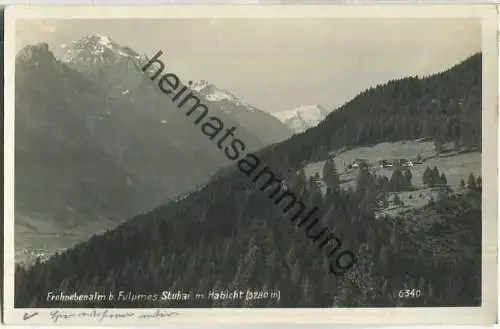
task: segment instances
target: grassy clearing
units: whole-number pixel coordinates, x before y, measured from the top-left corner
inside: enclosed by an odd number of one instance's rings
[[[415,191],[397,193],[404,206],[391,205],[379,213],[394,215],[425,206],[431,198],[437,199],[440,190],[424,188],[422,183],[423,173],[428,165],[431,169],[435,166],[446,175],[449,188],[458,193],[461,178],[466,181],[471,172],[476,176],[481,175],[481,152],[477,151],[465,153],[461,153],[454,151],[438,156],[434,149],[433,141],[402,141],[393,143],[380,143],[372,146],[355,148],[334,154],[335,162],[342,184],[343,188],[351,187],[355,188],[358,169],[347,169],[347,165],[358,159],[364,159],[373,164],[372,170],[378,175],[383,175],[390,178],[393,172],[393,168],[381,168],[377,165],[381,160],[404,159],[414,160],[419,152],[423,160],[421,164],[416,164],[410,168],[412,175],[412,184],[418,189]],[[325,160],[309,164],[304,168],[307,179],[317,173],[322,177]],[[322,183],[322,190],[326,192],[326,188]]]

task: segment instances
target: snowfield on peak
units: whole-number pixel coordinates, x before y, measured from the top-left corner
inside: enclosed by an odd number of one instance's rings
[[[125,58],[139,60],[144,60],[145,56],[136,53],[128,47],[123,47],[114,42],[110,37],[93,33],[95,34],[87,35],[73,41],[69,44],[64,44],[60,45],[62,52],[61,60],[65,62],[72,62],[79,59],[87,58],[93,60],[106,58],[109,59],[112,54],[114,59]]]
[[[206,87],[210,85],[209,84],[206,80],[200,80],[198,81],[192,82],[192,84],[190,86],[191,89],[195,91],[199,92]]]
[[[228,101],[243,107],[253,113],[256,109],[252,106],[243,102],[237,97],[232,94],[226,90],[218,88],[214,85],[205,80],[200,80],[191,83],[190,88],[195,91],[201,94],[204,98],[210,102],[215,102]]]
[[[98,41],[101,45],[106,46],[110,45],[112,42],[110,38],[106,36],[96,35],[98,37]]]
[[[278,119],[296,134],[301,133],[309,129],[318,125],[322,121],[326,118],[326,117],[332,110],[324,108],[320,105],[314,104],[316,105],[307,105],[303,106],[290,110],[280,112],[276,112],[270,113]]]

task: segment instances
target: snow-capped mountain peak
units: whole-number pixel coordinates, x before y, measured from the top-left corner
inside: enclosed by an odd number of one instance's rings
[[[206,87],[210,85],[207,80],[198,80],[200,81],[196,81],[191,84],[190,87],[193,90],[199,92]]]
[[[292,110],[270,113],[278,119],[290,129],[295,133],[300,133],[306,130],[316,126],[325,119],[328,114],[333,110],[327,109],[322,106],[318,104],[310,105],[301,106]]]
[[[247,109],[254,112],[255,108],[243,102],[237,97],[228,91],[223,89],[219,89],[214,85],[205,80],[197,80],[199,81],[192,82],[190,86],[191,89],[201,94],[206,99],[211,102],[216,102],[229,101],[237,105],[239,105],[249,108]]]
[[[75,40],[69,45],[64,44],[60,46],[63,52],[62,59],[65,62],[73,62],[77,61],[82,62],[111,61],[123,58],[138,60],[142,60],[145,58],[129,48],[121,46],[114,42],[110,37],[95,33],[93,34],[87,35]]]

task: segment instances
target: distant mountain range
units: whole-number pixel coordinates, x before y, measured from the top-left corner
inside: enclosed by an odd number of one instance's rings
[[[267,141],[266,144],[282,141],[292,136],[292,132],[282,123],[268,113],[262,111],[249,104],[243,102],[228,91],[220,89],[204,80],[192,83],[191,88],[201,94],[210,104],[212,108],[216,107],[222,112],[228,115],[234,120],[260,139]]]
[[[321,106],[322,105],[307,105],[296,108],[291,110],[279,112],[270,113],[277,118],[286,126],[295,133],[301,133],[313,127],[317,126],[319,122],[323,121],[326,117],[332,110]]]
[[[118,45],[110,37],[93,34],[74,41],[71,45],[62,45],[62,61],[94,81],[98,84],[113,98],[127,101],[137,109],[155,117],[165,118],[165,110],[153,102],[144,99],[144,97],[160,99],[163,104],[166,98],[158,90],[144,87],[145,82],[150,88],[151,82],[137,72],[137,68],[143,65],[148,61],[148,57],[138,53],[128,47]],[[217,112],[228,120],[235,123],[252,135],[251,139],[256,139],[256,147],[260,148],[264,145],[281,141],[291,136],[290,131],[277,120],[269,114],[241,101],[227,90],[222,90],[204,80],[199,80],[192,84],[191,89],[199,93],[210,105],[211,110]],[[146,93],[143,89],[150,89]],[[155,93],[154,97],[151,92]]]
[[[192,191],[206,182],[219,169],[231,163],[176,107],[139,68],[147,62],[148,58],[125,46],[118,45],[109,37],[92,34],[60,47],[61,55],[56,57],[46,44],[29,45],[20,51],[16,58],[16,210],[26,215],[35,214],[62,225],[72,227],[83,222],[108,218],[118,221],[148,210],[181,194]],[[239,101],[237,97],[205,82],[199,82],[192,87],[209,105],[211,113],[222,119],[226,124],[238,127],[238,136],[244,139],[249,150],[257,150],[290,137],[292,133],[278,120],[269,114]]]

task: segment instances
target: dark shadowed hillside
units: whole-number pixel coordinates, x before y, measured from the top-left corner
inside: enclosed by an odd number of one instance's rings
[[[194,190],[209,179],[218,169],[231,163],[224,154],[214,151],[212,142],[202,137],[199,130],[151,81],[139,68],[148,59],[111,42],[103,45],[101,37],[93,35],[75,41],[71,48],[73,56],[67,63],[57,59],[46,44],[27,46],[16,56],[16,224],[17,230],[16,247],[18,251],[35,248],[51,253],[55,249],[70,247],[74,242],[63,242],[61,238],[55,239],[58,245],[54,247],[52,238],[63,232],[78,240],[122,222],[180,195]],[[253,109],[247,110],[235,103],[224,102],[225,110],[233,111],[229,115],[215,108],[227,124],[233,124],[245,139],[249,150],[257,150],[273,142],[286,138],[287,128],[269,114]],[[254,129],[270,118],[270,130],[277,133],[265,136]],[[243,120],[232,120],[240,112],[246,112]],[[246,129],[253,126],[253,132]]]
[[[106,104],[106,95],[76,72],[59,63],[44,44],[25,48],[16,58],[16,180],[16,209],[20,212],[46,214],[55,221],[59,221],[71,227],[72,213],[77,213],[94,221],[98,214],[104,217],[130,215],[130,210],[135,207],[131,204],[136,191],[134,186],[127,186],[127,179],[131,174],[117,163],[90,135],[87,117],[98,116]],[[47,91],[43,86],[49,81],[58,95]]]
[[[75,307],[77,304],[46,302],[46,292],[130,291],[155,296],[150,301],[90,302],[78,306],[139,307],[208,307],[254,306],[267,307],[332,307],[431,306],[479,306],[481,298],[481,185],[474,180],[459,193],[446,193],[446,182],[441,182],[442,194],[423,208],[397,217],[376,217],[373,212],[378,203],[387,201],[385,191],[412,187],[401,176],[389,182],[365,169],[360,169],[354,188],[341,188],[335,167],[328,168],[327,193],[323,194],[315,178],[306,179],[303,171],[295,172],[308,163],[324,158],[336,149],[385,141],[431,137],[439,144],[453,140],[458,146],[471,147],[480,146],[481,128],[481,55],[477,54],[446,72],[422,79],[412,78],[400,79],[365,91],[329,116],[316,127],[260,152],[261,161],[286,178],[286,185],[311,207],[318,206],[317,219],[342,239],[342,249],[352,249],[357,260],[342,276],[334,276],[329,270],[332,260],[306,237],[303,228],[296,229],[282,207],[274,205],[269,198],[270,190],[261,191],[262,179],[255,184],[237,168],[225,171],[204,188],[177,202],[170,202],[69,250],[29,269],[18,268],[16,274],[16,307]],[[263,291],[280,291],[280,299],[240,300],[213,300],[159,301],[163,290],[199,293],[236,289]],[[399,292],[405,289],[419,291],[419,297],[402,297]],[[308,233],[312,236],[320,234],[313,226]]]

